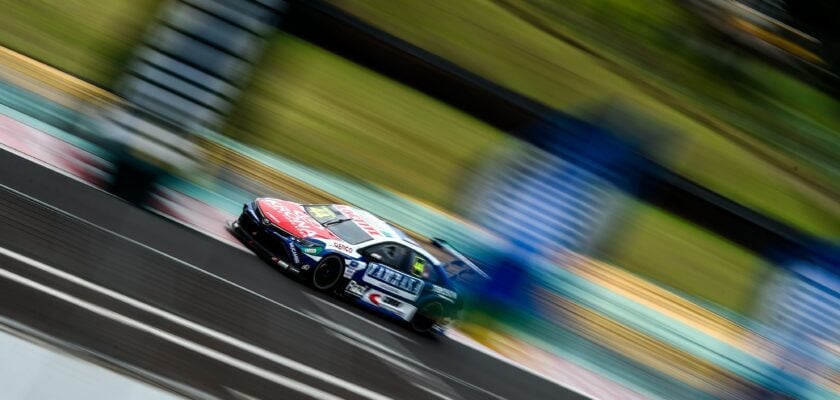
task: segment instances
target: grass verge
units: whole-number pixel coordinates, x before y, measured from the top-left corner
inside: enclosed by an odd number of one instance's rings
[[[0,8],[5,16],[0,27],[0,44],[102,87],[109,88],[153,17],[161,0],[46,0],[28,1],[0,0]]]
[[[512,139],[488,125],[421,93],[292,36],[279,35],[272,40],[262,63],[231,119],[227,132],[233,136],[312,166],[324,168],[388,187],[417,198],[447,207],[452,205],[460,183],[483,153]]]
[[[804,186],[799,175],[807,166],[787,156],[782,162],[771,163],[721,134],[720,129],[739,130],[727,122],[733,118],[719,118],[719,109],[706,107],[689,95],[682,110],[653,95],[589,54],[515,15],[499,1],[461,1],[431,0],[422,2],[361,0],[333,0],[335,4],[393,34],[516,91],[563,110],[575,111],[593,103],[618,101],[635,106],[668,130],[680,150],[657,154],[660,161],[686,176],[737,201],[771,215],[809,232],[826,237],[840,237],[840,206],[835,199]],[[633,40],[627,32],[620,31],[620,23],[631,21],[630,33],[641,32],[640,42],[658,40],[659,36],[643,18],[667,19],[677,14],[670,2],[660,1],[663,7],[650,8],[616,0],[603,0],[566,7],[547,2],[565,10],[592,8],[599,12],[592,15],[577,14],[585,23],[612,23],[613,30]],[[712,82],[705,76],[694,85],[724,87],[732,84],[718,74]],[[718,125],[714,127],[684,112],[685,108],[710,116]],[[818,100],[821,108],[832,107],[824,97],[806,97]],[[623,57],[621,64],[633,64],[626,55],[611,53],[611,57]],[[698,75],[692,70],[681,70],[689,75],[682,79],[695,79]],[[765,111],[762,118],[774,120],[777,113]],[[825,130],[829,118],[818,121]],[[550,20],[556,25],[563,25],[564,21]],[[811,113],[797,113],[801,119]],[[808,92],[798,89],[797,96]],[[639,56],[661,56],[645,53]]]

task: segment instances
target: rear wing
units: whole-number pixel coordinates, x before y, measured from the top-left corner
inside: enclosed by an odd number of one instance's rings
[[[445,240],[437,238],[432,238],[431,243],[432,245],[457,259],[447,264],[454,264],[456,261],[465,266],[480,276],[486,279],[491,279],[489,275],[487,274],[479,267],[458,251],[447,242]]]

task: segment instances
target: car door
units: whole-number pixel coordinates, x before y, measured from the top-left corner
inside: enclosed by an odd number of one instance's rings
[[[416,256],[412,250],[401,244],[393,242],[387,242],[371,246],[361,251],[368,260],[369,264],[362,278],[364,282],[405,300],[412,301],[417,299],[425,283],[423,277],[413,275],[410,268],[417,260]],[[422,262],[428,263],[423,257]]]

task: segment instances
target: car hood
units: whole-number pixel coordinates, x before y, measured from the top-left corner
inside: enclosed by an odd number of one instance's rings
[[[295,236],[302,238],[315,238],[323,240],[335,240],[339,238],[320,224],[307,213],[301,204],[277,199],[265,198],[260,198],[256,200],[256,204],[265,219],[266,219],[272,224],[282,229]]]

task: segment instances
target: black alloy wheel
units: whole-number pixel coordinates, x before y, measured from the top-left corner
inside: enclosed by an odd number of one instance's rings
[[[332,256],[334,257],[326,257],[319,262],[311,273],[311,283],[317,290],[328,291],[334,289],[343,276],[344,267],[342,259]]]
[[[443,305],[437,301],[431,301],[420,306],[410,324],[413,330],[420,333],[425,333],[431,331],[435,325],[443,318],[444,310]]]

